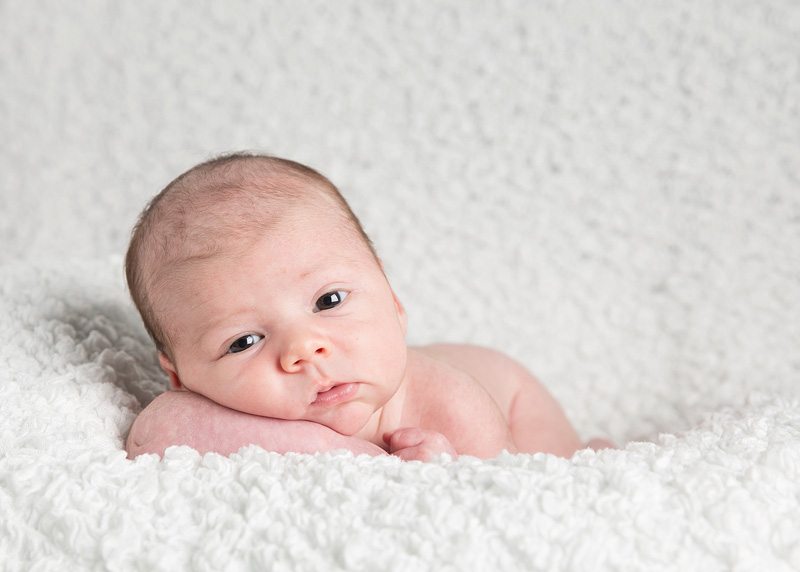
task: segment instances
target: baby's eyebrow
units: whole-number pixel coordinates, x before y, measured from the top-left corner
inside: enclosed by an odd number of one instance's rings
[[[317,272],[319,268],[319,266],[302,272],[298,275],[298,280],[302,280],[313,274]]]
[[[223,323],[227,321],[231,321],[240,316],[252,313],[254,309],[250,307],[243,307],[231,313],[227,313],[221,317],[202,323],[198,329],[194,341],[195,344],[199,343],[207,336],[215,331]]]
[[[239,316],[252,313],[255,309],[251,307],[242,307],[232,312],[226,313],[222,316],[216,319],[213,319],[204,324],[204,329],[210,329],[216,327],[221,323],[239,317]]]
[[[301,280],[318,273],[322,271],[331,272],[340,272],[352,269],[356,267],[360,267],[360,262],[356,259],[349,257],[343,257],[336,265],[332,266],[328,263],[323,261],[307,268],[298,274],[298,279]]]

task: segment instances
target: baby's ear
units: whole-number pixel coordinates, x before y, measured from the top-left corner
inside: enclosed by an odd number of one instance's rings
[[[184,388],[179,378],[175,367],[167,356],[163,352],[159,351],[158,355],[159,361],[161,367],[169,377],[171,389],[174,390],[182,390]]]
[[[407,333],[407,315],[405,310],[402,304],[393,289],[390,287],[392,294],[397,313],[400,320],[403,333],[405,336]]]

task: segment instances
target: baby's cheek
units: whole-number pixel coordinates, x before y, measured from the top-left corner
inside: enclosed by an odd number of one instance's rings
[[[249,381],[229,391],[223,396],[215,401],[231,409],[259,416],[290,420],[302,419],[306,413],[309,397],[293,385],[294,379],[272,379],[266,374],[260,378],[256,377]]]
[[[387,365],[404,367],[407,353],[407,347],[405,337],[399,326],[393,323],[390,327],[383,327],[380,332],[372,332],[373,345],[374,343],[376,355],[382,355],[386,361],[388,361]]]

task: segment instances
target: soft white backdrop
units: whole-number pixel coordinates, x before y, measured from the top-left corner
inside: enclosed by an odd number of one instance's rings
[[[615,570],[800,570],[800,6],[792,0],[559,1],[491,0],[111,1],[0,0],[0,568],[4,570]],[[228,457],[173,446],[163,455],[126,459],[123,442],[135,414],[166,386],[122,281],[122,258],[131,226],[146,201],[182,170],[217,153],[241,149],[265,151],[307,163],[328,175],[343,190],[382,254],[391,281],[410,312],[410,342],[461,341],[501,348],[527,365],[553,390],[584,437],[606,434],[623,446],[619,450],[581,451],[569,460],[542,454],[405,463],[394,457],[353,457],[349,454],[279,455],[250,446]]]
[[[681,1],[644,5],[640,2],[408,1],[77,2],[2,0],[0,12],[0,261],[120,257],[138,210],[171,178],[195,163],[223,151],[252,148],[305,162],[326,174],[344,191],[385,260],[390,277],[410,314],[410,342],[465,341],[501,348],[531,367],[558,396],[583,434],[606,433],[621,441],[683,430],[722,405],[742,403],[753,388],[796,393],[800,362],[800,11],[793,1]]]

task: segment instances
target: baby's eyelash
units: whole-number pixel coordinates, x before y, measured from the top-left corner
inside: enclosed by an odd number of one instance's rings
[[[264,337],[257,334],[247,334],[234,341],[229,347],[226,353],[231,354],[239,353],[251,348]]]
[[[344,290],[336,290],[334,291],[328,292],[322,296],[318,299],[315,305],[316,311],[322,311],[331,309],[336,307],[342,303],[348,297],[350,293]],[[321,308],[319,304],[322,300],[330,297],[330,301],[326,305],[334,304],[332,306]]]

